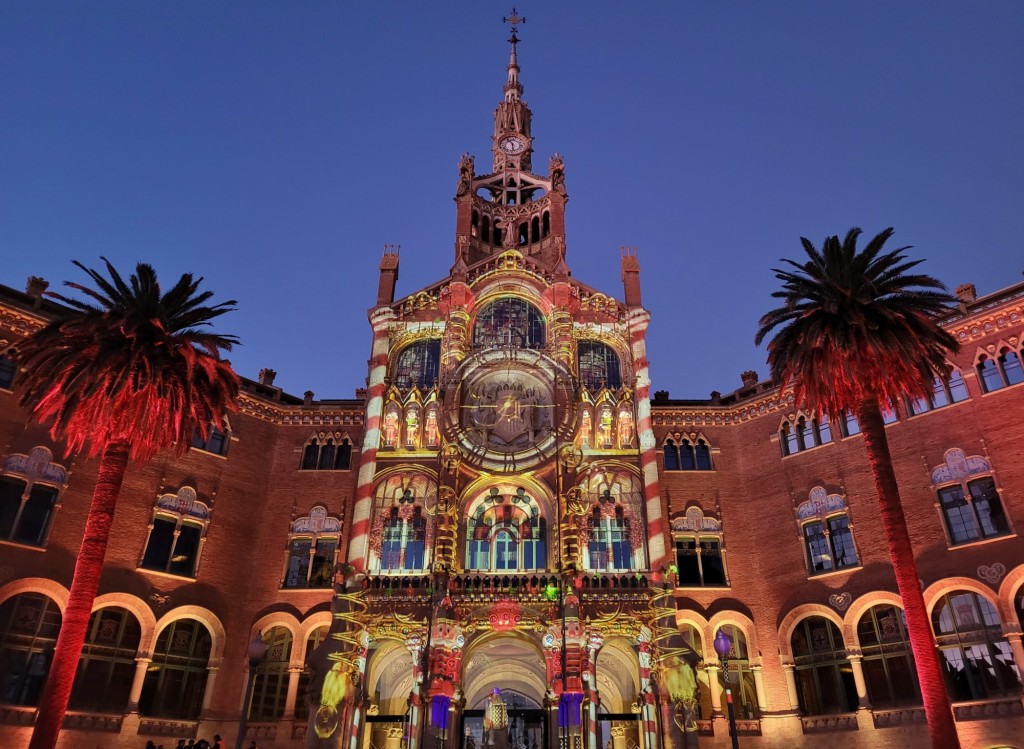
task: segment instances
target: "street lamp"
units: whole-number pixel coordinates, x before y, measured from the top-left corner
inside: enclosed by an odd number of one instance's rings
[[[732,642],[721,627],[713,642],[715,651],[719,656],[723,666],[726,688],[727,712],[732,749],[739,749],[738,738],[736,728],[734,705],[731,688],[731,681],[728,668],[729,655],[732,649]]]
[[[248,677],[246,687],[245,694],[238,732],[235,744],[235,749],[241,749],[246,735],[248,715],[250,709],[257,667],[261,664],[268,646],[262,638],[261,634],[258,630],[249,644],[247,651],[249,663]]]

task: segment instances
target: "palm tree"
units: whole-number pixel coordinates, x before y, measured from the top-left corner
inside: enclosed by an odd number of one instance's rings
[[[159,451],[173,446],[179,454],[189,446],[194,428],[205,438],[212,424],[222,426],[225,412],[233,407],[240,383],[227,361],[220,358],[220,350],[230,350],[237,338],[205,331],[213,319],[235,308],[234,300],[206,306],[213,292],[196,292],[202,280],[185,273],[173,288],[162,295],[153,267],[140,263],[127,284],[104,257],[108,277],[75,261],[93,280],[95,289],[72,282],[65,284],[92,299],[84,301],[52,293],[67,308],[18,347],[24,370],[21,401],[41,423],[50,423],[51,438],[65,441],[68,451],[99,458],[98,475],[51,669],[42,697],[29,749],[53,749],[66,710],[99,582],[117,499],[129,461],[144,462]]]
[[[953,300],[940,282],[929,276],[911,272],[921,261],[907,261],[904,247],[883,252],[883,246],[893,233],[892,227],[879,233],[858,253],[857,240],[862,230],[854,227],[841,242],[838,236],[827,237],[819,252],[807,238],[800,238],[808,259],[802,263],[782,259],[795,270],[773,269],[783,288],[772,295],[785,303],[762,317],[755,341],[759,345],[772,330],[778,329],[768,346],[768,361],[774,378],[781,386],[792,385],[798,405],[838,421],[844,412],[853,411],[859,420],[872,473],[897,584],[902,600],[933,748],[959,748],[956,728],[926,609],[883,424],[882,404],[896,403],[901,397],[925,397],[932,389],[935,378],[948,373],[947,357],[959,349],[956,339],[937,324],[936,319]]]

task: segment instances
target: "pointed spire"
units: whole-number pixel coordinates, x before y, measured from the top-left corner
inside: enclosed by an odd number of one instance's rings
[[[510,58],[508,68],[508,78],[504,90],[506,102],[516,102],[520,101],[523,90],[518,78],[519,70],[517,59],[517,45],[519,41],[517,34],[519,23],[525,23],[527,19],[518,15],[517,9],[513,7],[511,15],[502,19],[504,23],[511,24],[511,35],[509,39],[510,47]]]

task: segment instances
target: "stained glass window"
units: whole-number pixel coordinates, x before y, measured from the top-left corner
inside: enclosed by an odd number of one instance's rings
[[[581,341],[578,346],[578,362],[580,383],[592,391],[605,387],[616,389],[622,387],[621,369],[619,357],[613,349],[605,344],[597,341]]]
[[[395,367],[393,379],[394,385],[400,389],[408,389],[415,386],[421,389],[427,389],[432,388],[438,378],[440,355],[440,340],[435,340],[418,341],[406,347],[400,352]]]
[[[474,329],[474,346],[479,348],[502,347],[541,349],[545,344],[545,329],[543,316],[537,308],[523,300],[507,296],[485,306],[478,314]]]

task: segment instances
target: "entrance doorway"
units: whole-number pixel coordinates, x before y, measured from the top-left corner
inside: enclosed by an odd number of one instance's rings
[[[458,730],[460,749],[547,749],[548,730],[558,730],[548,726],[546,711],[541,707],[548,687],[543,651],[532,634],[506,632],[502,633],[488,633],[471,644],[463,661],[463,687],[466,703]],[[505,727],[486,730],[485,726],[492,726],[492,720],[485,721],[486,716],[495,716],[497,707],[503,704],[507,719]]]
[[[536,706],[524,706],[521,698],[517,700],[517,695],[513,694],[504,700],[507,708],[508,724],[503,738],[487,734],[484,724],[485,709],[464,710],[462,717],[462,724],[460,728],[460,749],[486,749],[503,747],[507,749],[544,749],[548,746],[547,741],[548,727],[544,710]]]

